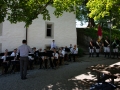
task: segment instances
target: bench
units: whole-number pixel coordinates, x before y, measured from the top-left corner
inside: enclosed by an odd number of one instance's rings
[[[111,67],[107,66],[109,65],[103,65],[97,64],[99,65],[90,66],[92,67],[87,67],[87,69],[91,70],[91,71],[96,73],[97,75],[97,81],[100,82],[105,82],[105,80],[110,79],[111,79],[111,83],[114,84],[114,79],[115,79],[120,76],[120,74],[118,74],[120,68],[119,64],[118,67],[115,66]]]

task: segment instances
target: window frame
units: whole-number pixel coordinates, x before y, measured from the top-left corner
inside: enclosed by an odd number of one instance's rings
[[[54,38],[54,23],[52,22],[45,22],[45,38]],[[50,29],[51,29],[51,36],[47,36],[47,30]],[[51,25],[51,28],[47,28],[47,25]]]

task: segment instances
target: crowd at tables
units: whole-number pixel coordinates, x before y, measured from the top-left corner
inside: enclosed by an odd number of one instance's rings
[[[35,48],[37,47],[33,47],[33,49],[32,47],[33,53],[29,53],[28,59],[29,59],[28,69],[30,70],[35,69],[33,68],[37,66],[38,68],[39,69],[47,69],[51,68],[52,69],[56,69],[60,66],[65,64],[65,62],[71,61],[75,62],[76,61],[76,57],[78,54],[78,49],[76,45],[74,45],[74,48],[71,43],[69,47],[66,47],[68,46],[58,48],[46,49],[41,49],[43,48],[37,49]],[[19,64],[20,57],[18,52],[17,54],[17,48],[12,51],[8,51],[6,48],[5,52],[1,53],[0,54],[0,58],[1,56],[0,60],[1,74],[14,73],[18,71],[19,73],[20,67],[20,62]]]

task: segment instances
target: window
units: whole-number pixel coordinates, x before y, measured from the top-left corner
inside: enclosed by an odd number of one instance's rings
[[[51,30],[52,32],[52,24],[47,24],[47,34],[46,32],[47,35],[45,36],[50,37],[52,36]]]
[[[0,37],[2,34],[3,23],[0,23]]]
[[[48,23],[47,21],[46,26],[46,37],[49,38],[53,38],[53,23],[48,22],[50,23]]]

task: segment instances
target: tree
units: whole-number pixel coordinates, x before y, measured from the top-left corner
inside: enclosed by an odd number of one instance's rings
[[[120,20],[119,22],[120,16],[120,1],[118,0],[89,0],[87,4],[88,9],[89,7],[90,12],[89,16],[92,18],[94,18],[94,20],[98,20],[105,19],[107,16],[107,20],[110,20],[111,19],[113,23],[114,26],[118,27],[120,24]]]
[[[90,13],[89,8],[86,7],[86,5],[88,1],[89,0],[83,0],[82,4],[79,6],[79,13],[76,14],[76,16],[77,20],[81,21],[81,25],[83,22],[88,22],[87,28],[88,27],[94,27],[95,25],[94,19],[89,17],[88,14]]]
[[[47,6],[50,5],[55,8],[54,14],[57,18],[58,17],[62,15],[64,11],[67,12],[72,12],[77,13],[79,12],[78,9],[81,4],[82,0],[1,0],[0,3],[0,22],[3,22],[5,19],[6,17],[11,23],[24,22],[25,22],[25,27],[29,27],[30,24],[32,24],[32,21],[37,18],[38,18],[39,13],[40,14],[42,15],[44,20],[50,20],[50,15],[48,9],[47,11]]]

